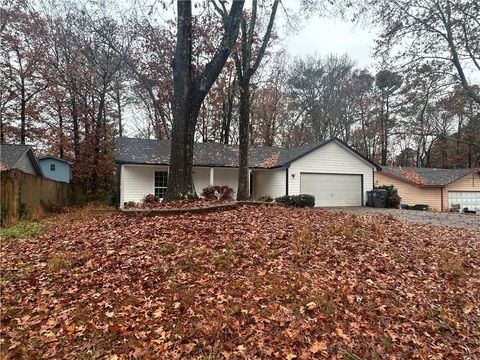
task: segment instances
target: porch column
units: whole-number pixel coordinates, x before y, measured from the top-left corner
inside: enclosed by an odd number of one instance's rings
[[[212,166],[210,169],[210,181],[209,179],[210,186],[213,186],[214,184],[214,169]]]

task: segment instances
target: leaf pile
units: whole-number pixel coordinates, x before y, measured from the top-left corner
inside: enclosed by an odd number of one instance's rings
[[[480,358],[480,233],[401,222],[388,217],[363,216],[317,210],[243,206],[229,212],[165,217],[130,218],[118,213],[81,218],[71,216],[38,238],[6,241],[2,244],[2,307],[1,350],[7,358],[173,359],[177,358],[220,359],[376,359],[471,359]]]
[[[156,209],[186,209],[207,207],[217,205],[227,204],[232,201],[224,200],[197,199],[195,200],[178,200],[165,202],[149,203],[141,203],[129,202],[124,208],[131,209],[147,209],[151,210]]]

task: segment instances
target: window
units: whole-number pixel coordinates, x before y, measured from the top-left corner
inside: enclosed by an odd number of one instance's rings
[[[154,195],[162,199],[164,198],[166,192],[168,179],[168,175],[167,171],[155,171],[154,180]]]
[[[56,164],[52,163],[50,165],[50,171],[55,171],[55,165]]]

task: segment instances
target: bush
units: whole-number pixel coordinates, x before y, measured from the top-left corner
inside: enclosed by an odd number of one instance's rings
[[[147,194],[143,199],[143,203],[147,205],[155,205],[159,203],[160,201],[158,197],[152,194]]]
[[[138,206],[138,204],[134,201],[127,201],[129,202],[125,202],[124,205],[125,208],[134,208]]]
[[[6,207],[1,206],[0,209],[0,227],[3,226],[6,220],[8,213],[8,209],[4,208]]]
[[[387,190],[386,198],[385,200],[385,204],[386,208],[398,208],[400,204],[401,200],[401,198],[398,194],[398,192],[396,188],[392,185],[384,185],[375,187],[377,189],[382,189]]]
[[[203,189],[201,195],[204,198],[208,200],[229,200],[229,201],[233,200],[233,198],[234,190],[230,187],[226,185],[220,186],[217,185],[213,186],[209,186]]]
[[[314,207],[315,203],[315,197],[312,195],[305,194],[302,194],[298,195],[293,195],[291,196],[287,195],[275,198],[275,202],[289,206],[296,207]]]
[[[262,196],[257,199],[258,201],[263,202],[267,202],[269,203],[274,201],[274,200],[271,196],[267,195],[263,196]]]

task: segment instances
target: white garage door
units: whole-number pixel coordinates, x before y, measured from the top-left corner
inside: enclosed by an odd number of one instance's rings
[[[466,207],[470,210],[475,210],[480,211],[480,192],[471,192],[449,191],[448,194],[448,205],[450,209],[453,204],[460,204],[460,208],[461,210]]]
[[[300,176],[301,193],[313,195],[315,196],[315,206],[362,206],[362,175],[318,174],[302,173]]]

